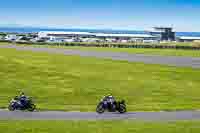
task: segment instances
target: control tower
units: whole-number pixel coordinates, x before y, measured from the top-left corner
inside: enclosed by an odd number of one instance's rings
[[[152,27],[155,29],[152,31],[150,31],[150,34],[154,36],[159,36],[161,41],[175,41],[175,32],[174,32],[172,27]]]

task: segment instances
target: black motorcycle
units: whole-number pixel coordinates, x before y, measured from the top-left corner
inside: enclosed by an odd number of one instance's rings
[[[125,113],[126,111],[126,105],[124,100],[121,101],[116,101],[112,103],[112,104],[108,102],[102,101],[97,105],[96,112],[102,114],[100,113],[104,113],[106,109],[108,112],[116,112],[117,111],[121,113]]]
[[[27,110],[32,112],[36,109],[36,105],[33,103],[32,98],[27,98],[24,104],[21,103],[19,99],[16,98],[11,100],[9,105],[8,108],[10,111],[19,110]]]

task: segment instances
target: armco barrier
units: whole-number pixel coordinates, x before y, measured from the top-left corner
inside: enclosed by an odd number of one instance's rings
[[[84,43],[53,43],[39,42],[35,43],[31,42],[15,42],[15,44],[21,44],[38,45],[46,45],[63,46],[74,46],[91,47],[104,47],[121,48],[143,48],[160,49],[175,49],[192,50],[200,50],[200,46],[189,46],[173,45],[168,45],[152,44],[127,44],[129,45],[125,44],[115,44],[99,43],[92,44]],[[6,41],[4,42],[8,42],[10,41]],[[10,43],[12,43],[11,41]]]

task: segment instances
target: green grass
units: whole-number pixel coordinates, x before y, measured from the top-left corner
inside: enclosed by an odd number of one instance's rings
[[[126,61],[119,61],[105,60],[93,58],[85,58],[77,56],[66,56],[57,54],[37,53],[26,51],[17,51],[14,49],[4,49],[0,48],[0,107],[7,107],[9,99],[16,95],[22,89],[29,95],[34,97],[38,108],[42,109],[65,110],[90,111],[95,111],[96,104],[102,96],[111,93],[119,99],[125,99],[127,102],[129,111],[146,111],[169,110],[183,110],[200,109],[200,77],[199,79],[200,70],[196,69],[172,67],[157,65],[149,65],[141,63],[130,63]]]
[[[163,133],[198,133],[200,132],[199,121],[193,121],[171,122],[138,122],[130,121],[125,121],[74,121],[0,121],[0,132],[3,133],[109,133],[158,133],[162,132]]]
[[[92,51],[96,51],[117,52],[121,52],[135,54],[140,54],[155,55],[172,56],[181,56],[196,57],[200,57],[200,51],[196,50],[184,50],[166,49],[159,49],[141,48],[119,48],[97,47],[88,47],[70,46],[61,46],[43,45],[32,45],[30,46],[37,47],[48,47],[53,48],[51,47],[58,48],[74,49],[83,50]],[[193,44],[194,43],[181,43],[179,44],[189,45],[189,46]],[[0,43],[1,44],[7,44],[5,43]],[[22,45],[24,44],[20,44],[18,45]],[[28,46],[30,45],[26,45],[24,46]]]

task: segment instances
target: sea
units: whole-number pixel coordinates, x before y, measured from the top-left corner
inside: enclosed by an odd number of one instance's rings
[[[148,32],[144,31],[125,30],[118,30],[102,29],[103,30],[99,29],[65,29],[49,28],[37,28],[33,27],[35,28],[29,27],[0,27],[0,32],[13,33],[36,33],[40,31],[61,31],[78,32],[83,32],[100,33],[117,34],[148,34]],[[200,32],[176,32],[176,36],[187,36],[196,37],[200,37]]]

